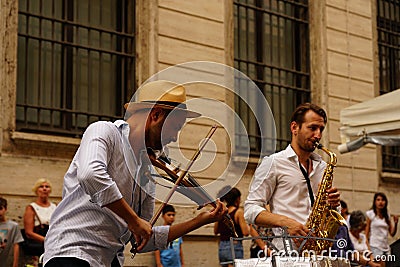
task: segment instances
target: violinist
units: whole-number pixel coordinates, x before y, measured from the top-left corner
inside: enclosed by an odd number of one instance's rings
[[[145,175],[152,167],[147,155],[148,148],[159,152],[169,143],[177,140],[177,135],[187,119],[200,116],[200,114],[189,110],[185,107],[186,95],[184,86],[167,81],[155,81],[144,84],[138,91],[136,99],[125,106],[127,113],[124,120],[113,122],[100,121],[89,125],[82,138],[81,143],[64,178],[63,197],[52,216],[48,233],[45,242],[44,267],[61,266],[122,266],[124,261],[124,247],[129,241],[137,246],[137,252],[144,252],[166,248],[168,243],[185,234],[204,225],[220,220],[227,214],[227,208],[217,199],[215,207],[185,222],[166,226],[153,227],[149,222],[152,218],[155,204],[155,184]]]

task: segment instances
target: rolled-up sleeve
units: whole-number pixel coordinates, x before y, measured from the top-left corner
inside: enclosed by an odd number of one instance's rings
[[[148,242],[143,249],[138,253],[143,253],[156,250],[162,250],[167,248],[168,242],[168,238],[169,230],[170,226],[157,226],[153,227],[153,234]],[[133,242],[134,240],[130,241]]]
[[[257,168],[254,175],[253,179],[250,185],[249,192],[248,196],[245,202],[244,209],[244,216],[247,223],[251,224],[255,224],[255,219],[261,212],[265,210],[265,206],[269,201],[276,185],[276,180],[274,177],[272,169],[273,157],[265,157],[261,163]]]
[[[86,131],[82,139],[81,145],[79,149],[79,157],[76,158],[77,170],[77,177],[82,188],[90,197],[92,202],[100,206],[104,206],[122,198],[122,195],[114,181],[107,171],[107,166],[113,152],[113,144],[112,140],[116,140],[115,137],[109,138],[113,135],[117,134],[115,126],[111,123],[103,122],[98,122],[90,125]]]

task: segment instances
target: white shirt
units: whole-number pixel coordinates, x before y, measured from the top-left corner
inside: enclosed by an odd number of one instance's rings
[[[360,251],[358,252],[363,252],[368,250],[367,241],[366,237],[364,233],[361,233],[360,232],[358,240],[349,230],[349,235],[355,250]]]
[[[372,209],[367,211],[366,210],[366,214],[368,218],[369,218],[371,222],[370,226],[369,241],[370,246],[373,247],[378,248],[383,251],[390,251],[390,248],[388,242],[389,225],[386,222],[384,218],[380,218],[376,215]],[[390,219],[390,214],[389,217]]]
[[[50,220],[51,216],[54,211],[56,207],[56,205],[55,204],[51,202],[49,207],[44,207],[40,206],[34,202],[30,203],[30,205],[35,211],[37,216],[35,216],[35,220],[34,224],[35,226],[39,226],[41,224],[45,224],[49,225]]]
[[[141,187],[137,186],[138,179],[149,180],[141,176],[141,162],[137,162],[128,140],[129,132],[129,125],[124,121],[119,120],[114,123],[101,121],[89,125],[83,136],[81,143],[67,172],[64,177],[63,198],[52,215],[49,231],[45,240],[45,249],[44,264],[54,257],[75,257],[88,261],[91,266],[110,266],[113,259],[117,254],[121,267],[124,260],[123,254],[124,246],[131,238],[131,233],[128,229],[125,221],[104,206],[122,198],[139,214],[139,205],[142,218],[149,221],[153,215],[155,186],[152,182],[147,182],[145,186]],[[166,248],[169,228],[168,226],[153,227],[153,235],[142,252]],[[141,204],[139,204],[139,192],[141,196]]]
[[[265,205],[269,204],[272,213],[287,216],[303,224],[306,222],[311,210],[311,203],[306,181],[300,169],[298,157],[290,145],[286,149],[270,156],[264,157],[261,163],[257,168],[250,186],[249,193],[245,205],[245,218],[248,223],[255,224],[255,220],[259,213],[265,210]],[[312,171],[309,175],[311,185],[314,195],[318,192],[318,185],[323,175],[326,164],[318,154],[312,152],[311,156],[313,167]],[[281,242],[274,242],[278,249],[282,249]],[[275,229],[274,233],[278,235],[281,233]]]

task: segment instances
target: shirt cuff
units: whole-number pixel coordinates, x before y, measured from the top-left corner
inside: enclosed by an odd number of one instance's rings
[[[157,250],[157,249],[162,250],[167,248],[168,242],[168,238],[169,230],[170,226],[155,226],[157,227],[153,227],[153,234],[148,242],[145,246],[140,252],[141,253]]]
[[[245,207],[244,216],[247,223],[251,224],[255,224],[255,220],[258,215],[263,211],[266,209],[262,207],[254,204],[247,204],[249,205],[245,205]]]

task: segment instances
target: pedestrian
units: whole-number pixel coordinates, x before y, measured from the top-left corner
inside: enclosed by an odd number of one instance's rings
[[[364,266],[379,267],[380,265],[374,261],[373,255],[370,248],[368,241],[364,233],[366,225],[366,218],[363,212],[359,210],[351,212],[350,221],[350,238],[353,245],[357,253],[357,257],[355,257],[360,266]]]
[[[11,220],[8,220],[6,216],[7,210],[7,201],[4,197],[0,197],[0,262],[2,267],[18,267],[19,265],[20,246],[19,245],[20,242],[24,241],[19,227],[17,223]]]
[[[398,216],[394,216],[392,221],[388,209],[388,200],[385,194],[381,192],[377,192],[374,196],[373,201],[372,208],[366,212],[367,217],[366,228],[365,232],[369,240],[369,244],[372,252],[376,260],[381,260],[381,266],[385,266],[385,261],[386,257],[390,255],[390,247],[388,241],[388,235],[394,236],[397,232]]]
[[[240,190],[235,187],[226,186],[219,191],[218,195],[221,200],[225,202],[228,209],[228,213],[233,221],[234,227],[238,238],[241,238],[245,236],[249,235],[249,227],[244,218],[244,213],[242,208],[240,208],[241,198],[241,194]],[[243,259],[244,257],[243,245],[241,240],[234,240],[233,242],[234,256],[232,253],[230,239],[232,235],[231,231],[223,224],[218,221],[214,223],[214,234],[219,236],[219,248],[218,252],[220,265],[224,267],[227,266],[233,266],[233,262],[234,258],[239,259]]]
[[[182,245],[183,241],[182,237],[179,237],[171,242],[170,242],[166,249],[156,250],[155,253],[156,263],[157,267],[184,267],[184,262]],[[175,208],[172,205],[166,204],[162,211],[162,217],[164,222],[163,225],[171,225],[174,223],[176,214]]]

